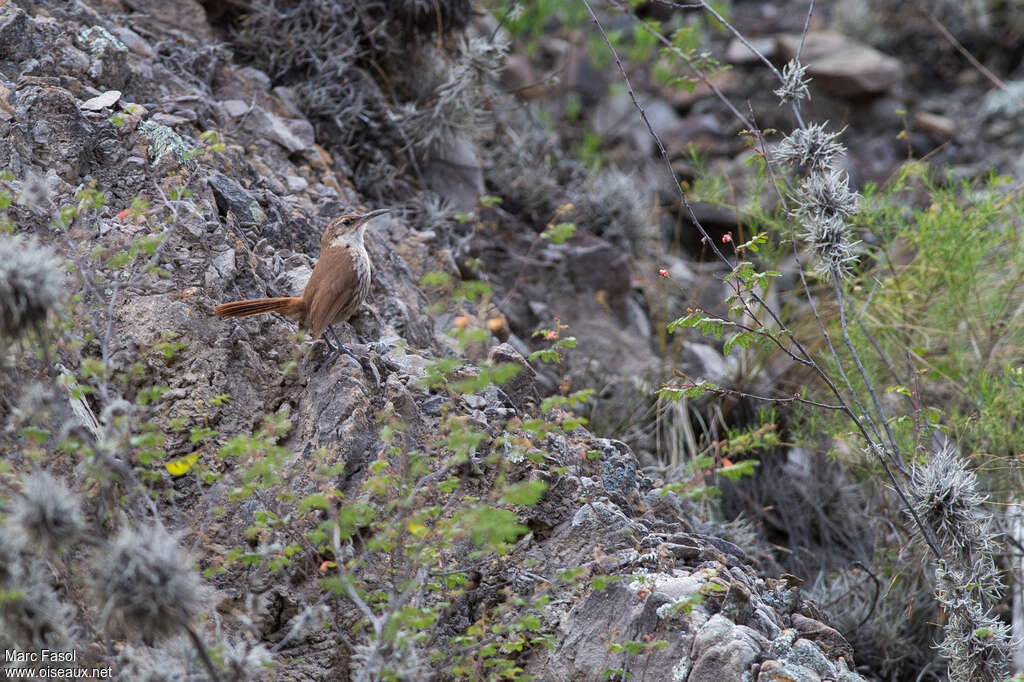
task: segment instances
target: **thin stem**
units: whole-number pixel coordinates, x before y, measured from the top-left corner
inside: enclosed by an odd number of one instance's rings
[[[896,443],[892,431],[873,385],[849,336],[846,319],[846,306],[840,283],[840,276],[837,268],[833,265],[832,272],[832,280],[839,304],[841,329],[844,342],[850,352],[873,403],[876,412],[886,432],[892,451],[892,455],[895,459],[901,472],[906,473],[905,465],[900,451]]]
[[[220,677],[210,658],[205,646],[193,628],[188,623],[183,623],[184,628],[197,651],[209,678],[214,682],[220,682]]]
[[[1001,90],[1006,91],[1007,87],[1005,83],[973,56],[949,31],[932,13],[928,13],[927,17],[943,36],[948,41],[988,80],[996,87]]]
[[[814,0],[810,0],[809,4],[808,11],[805,17],[805,22],[801,34],[800,42],[795,59],[799,63],[805,44],[807,34],[809,30],[810,22],[814,8]],[[806,128],[806,125],[803,119],[797,101],[792,101],[791,107],[798,124],[801,129]]]
[[[708,392],[720,395],[731,395],[760,401],[784,404],[801,403],[829,410],[842,411],[846,410],[846,405],[823,403],[803,398],[796,394],[790,397],[775,397],[758,395],[724,387],[717,387],[713,388],[701,384],[702,389]],[[674,370],[675,375],[688,380],[692,379],[688,375],[678,370]],[[679,388],[696,387],[698,384],[691,382],[682,386],[675,386],[670,388]]]
[[[864,321],[864,317],[871,302],[878,285],[877,278],[876,283],[869,294],[868,299],[864,306],[856,318],[861,331],[872,345],[879,357],[886,366],[888,370],[898,384],[902,386],[907,386],[906,381],[901,378],[895,367],[879,345],[875,337],[868,329]]]

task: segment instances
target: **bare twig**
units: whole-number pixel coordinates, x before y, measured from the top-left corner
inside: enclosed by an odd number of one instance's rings
[[[972,55],[949,31],[931,12],[926,16],[936,28],[951,45],[956,49],[988,80],[997,88],[1005,91],[1007,88],[1006,84]]]

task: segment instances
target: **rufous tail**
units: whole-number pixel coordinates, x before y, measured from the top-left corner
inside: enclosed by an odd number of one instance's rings
[[[268,313],[278,313],[301,320],[305,317],[305,309],[301,298],[293,297],[282,297],[280,298],[265,298],[236,301],[218,305],[214,310],[215,315],[222,317],[244,317]]]

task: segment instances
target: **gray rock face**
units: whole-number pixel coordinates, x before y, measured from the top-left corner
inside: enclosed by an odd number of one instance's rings
[[[691,682],[719,682],[723,680],[739,680],[748,672],[752,664],[757,660],[763,638],[755,632],[741,626],[737,626],[716,613],[701,629],[695,637],[691,657],[694,662],[687,680]]]
[[[208,181],[213,193],[218,210],[224,215],[230,210],[241,226],[257,226],[263,223],[266,218],[265,214],[256,198],[233,180],[225,175],[218,173],[211,176]]]
[[[630,587],[615,584],[600,592],[595,592],[569,614],[571,626],[560,646],[545,662],[547,669],[559,679],[578,680],[599,679],[604,671],[610,669],[638,669],[642,665],[653,679],[675,679],[667,674],[682,658],[686,658],[693,642],[693,634],[676,635],[664,648],[651,650],[642,660],[634,663],[630,655],[610,652],[609,645],[616,640],[616,633],[620,633],[630,639],[640,641],[659,634],[658,599],[637,600],[635,590]]]
[[[423,169],[424,178],[430,188],[448,201],[455,211],[471,211],[476,207],[478,199],[485,191],[482,168],[478,151],[472,140],[459,137],[433,149]]]
[[[264,136],[280,145],[289,152],[296,152],[304,150],[311,146],[315,141],[315,136],[311,124],[301,119],[286,119],[262,110],[258,110],[250,114],[252,128],[256,133]]]
[[[509,397],[518,410],[525,411],[531,405],[539,404],[539,395],[536,384],[536,372],[519,352],[508,343],[502,343],[492,349],[488,359],[496,364],[503,363],[513,363],[518,365],[522,368],[517,376],[510,381],[503,385],[502,389]]]
[[[14,123],[22,133],[13,137],[14,146],[23,158],[32,159],[48,168],[52,168],[61,179],[71,184],[77,184],[81,176],[89,171],[94,148],[93,126],[83,115],[79,109],[76,98],[66,89],[56,85],[57,78],[21,78],[16,94]]]
[[[0,9],[0,62],[14,62],[33,58],[39,56],[39,44],[35,24],[22,9],[13,4],[5,3]]]

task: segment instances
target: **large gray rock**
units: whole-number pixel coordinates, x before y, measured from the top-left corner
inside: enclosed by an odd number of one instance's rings
[[[250,114],[248,121],[248,127],[254,132],[280,145],[290,153],[306,150],[315,143],[315,135],[311,124],[303,119],[286,119],[258,108]]]
[[[429,188],[448,201],[452,209],[458,211],[471,211],[476,208],[478,199],[485,191],[482,167],[476,144],[470,138],[462,136],[436,145],[423,167],[424,178]]]
[[[762,647],[767,641],[764,637],[755,631],[744,626],[738,626],[719,614],[713,615],[695,636],[691,657],[694,662],[688,678],[689,682],[720,682],[724,680],[740,680],[757,659]]]
[[[867,46],[830,31],[812,31],[807,34],[800,61],[808,67],[807,73],[813,80],[812,88],[819,87],[839,97],[852,98],[882,94],[898,83],[902,77],[903,69],[899,61]],[[799,35],[784,35],[777,38],[779,57],[784,60],[792,59],[797,53],[801,40]]]
[[[16,62],[38,56],[39,52],[39,44],[35,22],[31,20],[25,12],[15,5],[4,2],[0,7],[0,63],[7,61]]]
[[[94,146],[93,126],[83,115],[78,106],[77,100],[67,89],[56,86],[57,79],[44,77],[22,77],[16,97],[14,121],[28,134],[14,137],[14,145],[24,158],[31,158],[44,167],[53,169],[59,177],[72,185],[78,184],[80,177],[88,172]]]
[[[605,670],[616,669],[647,670],[648,679],[672,680],[671,671],[687,658],[693,642],[693,632],[706,615],[698,613],[684,614],[682,622],[689,624],[670,634],[663,631],[663,620],[658,614],[659,608],[672,603],[665,595],[653,595],[649,598],[637,598],[644,590],[638,585],[625,585],[617,583],[600,592],[594,592],[569,615],[560,645],[537,671],[542,679],[592,680],[601,678]],[[625,640],[640,641],[665,639],[668,643],[664,648],[654,648],[638,656],[613,651],[611,644]]]

